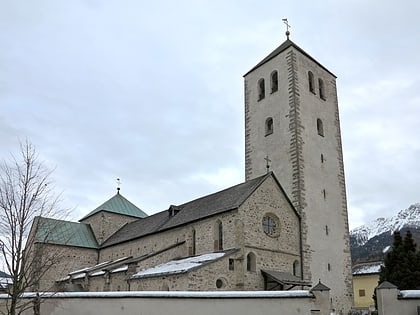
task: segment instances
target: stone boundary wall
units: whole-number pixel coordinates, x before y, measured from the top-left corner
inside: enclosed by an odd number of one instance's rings
[[[420,311],[420,290],[400,290],[395,286],[387,282],[388,285],[383,286],[382,284],[376,289],[378,308],[378,315],[394,315],[398,314],[411,315],[418,315]]]
[[[109,292],[65,293],[45,294],[41,304],[40,313],[44,315],[89,315],[93,314],[108,315],[120,314],[125,315],[137,314],[152,315],[170,314],[179,315],[191,314],[200,315],[228,314],[233,315],[250,315],[261,314],[268,315],[281,314],[296,315],[300,314],[321,315],[329,315],[329,291],[313,291],[300,290],[298,291],[272,291],[240,292],[159,292]],[[4,294],[0,294],[0,312],[5,311],[5,305],[8,297]],[[26,293],[23,299],[33,299],[37,296],[33,293]],[[29,308],[23,315],[33,314],[33,310]]]

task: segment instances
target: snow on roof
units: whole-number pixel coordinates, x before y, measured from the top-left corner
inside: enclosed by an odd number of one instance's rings
[[[128,270],[128,265],[125,265],[121,266],[121,267],[110,270],[111,273],[114,273],[126,271]]]
[[[67,276],[54,280],[57,282],[61,282],[69,280],[71,278],[68,274]]]
[[[415,298],[420,299],[420,290],[401,290],[400,293],[400,297],[403,298]]]
[[[87,267],[74,271],[70,272],[69,275],[71,275],[71,276],[79,273],[83,273],[87,272],[101,268],[103,268],[110,265],[116,264],[123,261],[128,259],[132,257],[123,257],[113,260],[111,260],[100,263],[93,266]]]
[[[76,275],[72,278],[75,279],[80,279],[86,277],[86,273],[81,273]]]
[[[357,265],[353,267],[352,275],[356,275],[374,274],[378,274],[380,271],[382,264],[382,262],[375,262],[371,263],[366,263]]]
[[[40,293],[40,296],[44,298],[109,298],[128,298],[132,297],[147,298],[151,297],[168,298],[309,298],[313,297],[313,295],[310,291],[304,290],[293,290],[289,291],[130,291],[96,292],[48,292]],[[22,298],[34,298],[37,293],[33,292],[27,292],[22,294]],[[8,294],[0,294],[0,299],[8,298]]]
[[[12,284],[12,279],[8,277],[4,277],[0,278],[0,288],[5,288],[9,285]]]
[[[104,275],[106,272],[102,270],[100,271],[98,271],[90,274],[88,275],[92,277],[97,276]]]
[[[140,278],[160,275],[165,274],[177,274],[186,272],[192,269],[211,262],[220,258],[226,254],[224,253],[211,253],[198,256],[191,257],[183,259],[170,261],[166,263],[161,264],[151,268],[143,270],[133,275],[131,278]]]

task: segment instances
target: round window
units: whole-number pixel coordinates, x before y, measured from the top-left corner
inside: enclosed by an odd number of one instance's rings
[[[266,214],[263,218],[262,223],[263,231],[269,236],[274,237],[278,236],[280,228],[278,219],[275,215],[271,214]]]
[[[222,279],[221,280],[220,278],[216,280],[216,286],[218,289],[222,288],[224,283]]]

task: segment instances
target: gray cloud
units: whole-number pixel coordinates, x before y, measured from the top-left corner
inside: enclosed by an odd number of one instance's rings
[[[416,15],[420,8],[416,0],[397,5],[390,1],[364,1],[315,3],[311,1],[296,4],[271,1],[261,4],[249,1],[234,2],[212,1],[156,1],[147,4],[134,1],[74,1],[65,3],[44,0],[30,3],[0,1],[0,40],[5,48],[0,51],[0,152],[2,157],[17,151],[17,139],[30,137],[48,166],[56,168],[54,175],[58,192],[63,190],[63,204],[76,208],[74,217],[79,218],[115,193],[116,177],[122,178],[122,193],[149,214],[242,181],[244,177],[243,75],[284,40],[281,18],[288,17],[292,27],[292,39],[337,75],[351,228],[380,216],[386,216],[419,201],[416,189],[420,183],[417,161],[420,148],[417,133],[420,104],[418,68],[420,64],[418,33],[420,23]]]

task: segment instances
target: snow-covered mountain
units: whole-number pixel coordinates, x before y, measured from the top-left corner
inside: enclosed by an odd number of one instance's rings
[[[391,233],[397,230],[400,230],[405,227],[420,227],[420,203],[416,203],[408,208],[399,212],[396,215],[389,218],[379,218],[370,223],[356,228],[350,231],[350,235],[355,239],[357,245],[362,246],[370,239],[385,232],[389,232]]]
[[[392,245],[393,239],[392,235],[395,230],[404,231],[409,229],[413,234],[415,240],[418,239],[418,233],[420,236],[420,203],[417,203],[404,210],[399,211],[396,215],[388,218],[379,218],[370,223],[356,228],[350,231],[350,243],[353,261],[375,258],[380,258],[383,252],[386,247]]]

